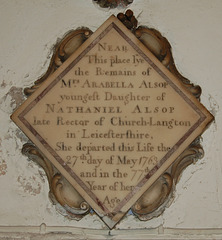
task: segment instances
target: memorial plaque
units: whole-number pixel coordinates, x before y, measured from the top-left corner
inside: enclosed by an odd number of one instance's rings
[[[141,196],[171,165],[175,160],[204,130],[213,119],[211,115],[171,72],[130,32],[116,17],[112,16],[75,51],[73,55],[40,86],[16,111],[12,116],[13,120],[81,195],[111,229]]]

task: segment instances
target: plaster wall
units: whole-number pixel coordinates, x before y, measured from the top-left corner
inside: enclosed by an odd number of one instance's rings
[[[116,14],[126,9],[103,10],[94,5],[91,0],[0,0],[1,57],[0,62],[0,172],[0,233],[16,231],[21,232],[40,233],[64,231],[79,231],[83,239],[84,235],[81,229],[85,228],[103,231],[104,237],[108,232],[107,228],[96,215],[88,215],[78,222],[65,218],[56,212],[55,208],[48,198],[48,188],[46,176],[42,170],[20,153],[22,146],[27,140],[25,136],[11,121],[9,117],[13,111],[25,99],[22,92],[24,87],[31,86],[35,80],[47,70],[53,46],[59,38],[62,38],[67,31],[83,26],[87,27],[94,31],[112,14]],[[178,234],[185,236],[189,234],[202,234],[206,239],[213,234],[217,237],[222,236],[222,151],[221,147],[222,141],[222,92],[221,70],[222,48],[222,13],[222,0],[134,0],[134,3],[130,6],[141,25],[155,28],[161,32],[171,44],[176,65],[181,74],[202,87],[201,101],[215,117],[215,121],[203,135],[202,145],[205,151],[205,156],[195,164],[191,165],[184,171],[175,191],[173,202],[162,215],[147,222],[141,222],[131,215],[127,215],[117,226],[117,230],[136,229],[141,234],[146,230],[155,237],[159,234]]]

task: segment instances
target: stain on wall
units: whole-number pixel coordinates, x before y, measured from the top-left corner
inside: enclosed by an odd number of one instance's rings
[[[7,165],[5,161],[4,160],[0,160],[0,176],[5,175],[7,171]]]
[[[32,177],[27,178],[23,176],[19,176],[17,180],[20,185],[24,191],[25,193],[29,193],[31,195],[35,196],[41,192],[41,183],[37,181],[36,177],[34,176],[30,176]]]

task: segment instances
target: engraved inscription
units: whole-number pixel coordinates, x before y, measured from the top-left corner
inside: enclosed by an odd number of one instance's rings
[[[62,78],[50,92],[44,97],[44,101],[32,113],[32,109],[25,117],[42,136],[46,132],[50,131],[51,135],[46,134],[50,141],[51,146],[56,152],[84,183],[89,190],[95,193],[105,207],[111,211],[116,207],[118,202],[122,201],[127,193],[131,192],[144,177],[151,171],[178,140],[174,132],[186,132],[194,123],[199,115],[189,108],[185,114],[182,106],[185,102],[159,74],[122,38],[113,42],[109,36],[106,36],[80,60],[66,76]],[[59,132],[59,141],[54,136],[53,131]],[[117,38],[119,33],[112,31],[112,36]],[[122,191],[126,194],[118,194]]]

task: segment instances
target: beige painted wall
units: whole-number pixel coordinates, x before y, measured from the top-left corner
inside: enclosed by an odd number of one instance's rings
[[[78,222],[69,220],[58,214],[48,197],[48,187],[46,178],[43,171],[21,154],[21,148],[27,139],[9,119],[10,114],[25,99],[22,95],[22,89],[33,84],[36,79],[46,71],[52,51],[53,44],[68,31],[81,26],[87,27],[94,31],[112,14],[116,14],[125,9],[109,10],[101,10],[89,0],[0,0],[1,57],[0,64],[0,170],[0,233],[10,231],[17,226],[24,226],[15,229],[22,232],[28,231],[37,232],[63,229],[75,229],[85,228],[106,230],[105,226],[97,216],[87,216]],[[216,120],[203,136],[203,144],[205,151],[205,157],[185,170],[177,186],[173,202],[163,215],[148,222],[141,222],[130,215],[126,217],[117,225],[117,229],[137,229],[142,232],[146,229],[154,228],[154,238],[158,234],[191,233],[200,234],[200,231],[185,230],[179,233],[179,229],[202,229],[203,234],[222,234],[222,149],[222,116],[221,112],[222,102],[222,69],[221,65],[222,53],[222,14],[222,0],[134,0],[134,3],[130,6],[141,25],[153,27],[160,31],[171,43],[176,64],[181,73],[194,83],[200,85],[203,91],[201,101],[215,116]],[[35,228],[27,228],[31,225]],[[203,229],[214,229],[209,231]]]

